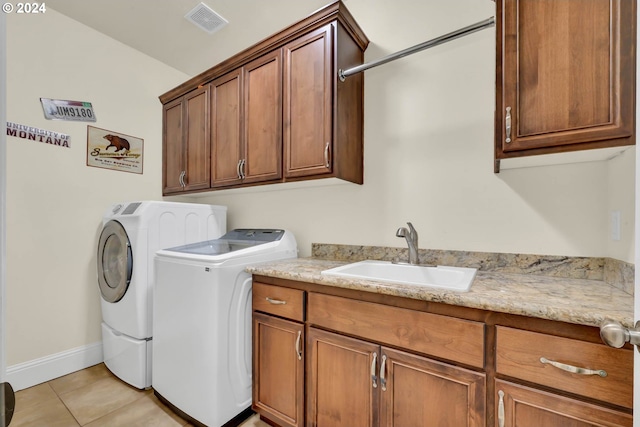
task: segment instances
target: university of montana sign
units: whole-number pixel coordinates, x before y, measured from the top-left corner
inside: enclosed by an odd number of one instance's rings
[[[24,139],[31,140],[48,144],[69,148],[70,136],[68,135],[19,124],[7,122],[7,130],[6,132],[7,136],[12,136]]]

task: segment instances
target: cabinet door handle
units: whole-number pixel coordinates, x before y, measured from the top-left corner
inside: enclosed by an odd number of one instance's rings
[[[301,331],[298,331],[298,333],[295,346],[296,353],[298,360],[301,360],[302,359],[301,340]]]
[[[238,179],[242,179],[241,173],[240,171],[241,159],[239,159],[237,163],[236,170],[237,175]]]
[[[506,144],[511,143],[511,126],[512,128],[511,121],[511,107],[506,107],[506,115],[505,119],[506,131],[506,138],[505,142],[508,143]]]
[[[375,352],[374,351],[371,366],[371,372],[372,386],[373,388],[377,388],[377,382],[376,369],[377,353]]]
[[[181,171],[179,178],[179,183],[182,188],[186,187],[186,185],[184,180],[185,174],[186,176],[186,171]]]
[[[382,355],[380,371],[380,384],[381,382],[382,391],[386,391],[386,370],[386,363],[387,357],[386,355]]]
[[[326,168],[330,168],[330,143],[328,142],[326,142],[324,152],[324,156],[325,166]]]
[[[286,303],[287,302],[283,300],[273,299],[269,297],[264,298],[270,303],[274,305],[285,305]]]
[[[554,361],[541,357],[540,362],[544,364],[550,364],[550,365],[567,372],[583,375],[598,375],[601,377],[606,377],[608,373],[604,370],[594,370],[583,368],[577,367],[570,365]]]
[[[241,179],[245,179],[246,178],[245,171],[246,159],[242,159],[240,165],[240,171]]]
[[[504,397],[504,393],[502,390],[498,391],[499,398],[498,407],[498,426],[500,427],[504,427],[505,419]]]

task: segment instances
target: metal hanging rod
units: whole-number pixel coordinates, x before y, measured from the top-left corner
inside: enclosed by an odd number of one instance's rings
[[[487,28],[495,26],[495,19],[492,17],[487,19],[433,39],[384,57],[380,59],[344,70],[340,69],[338,73],[340,81],[344,82],[347,77],[361,72],[366,70],[418,52],[456,39]]]

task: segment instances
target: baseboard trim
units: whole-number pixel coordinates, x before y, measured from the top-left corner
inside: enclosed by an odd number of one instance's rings
[[[103,362],[103,355],[102,342],[98,342],[47,356],[7,367],[6,376],[6,381],[9,382],[15,391],[25,389],[51,380],[68,374]]]

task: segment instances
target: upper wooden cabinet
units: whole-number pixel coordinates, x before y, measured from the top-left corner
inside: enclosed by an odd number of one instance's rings
[[[165,105],[163,109],[163,194],[173,194],[188,191],[205,189],[209,187],[210,140],[209,135],[209,86],[207,85],[187,94]]]
[[[259,184],[333,177],[361,184],[363,180],[363,74],[354,75],[342,82],[338,79],[338,71],[362,64],[368,40],[343,4],[338,0],[299,22],[223,62],[159,97],[166,108],[189,92],[201,86],[211,86],[210,105],[210,151],[207,162],[210,182],[206,187],[190,188],[197,191]],[[175,120],[164,114],[165,139],[164,144],[165,171],[175,167],[166,164],[175,150],[175,139],[166,136],[178,133]],[[165,186],[165,195],[175,192]]]
[[[243,183],[264,182],[281,179],[282,172],[282,55],[279,49],[258,59],[243,67],[244,81],[244,157],[241,166]]]
[[[363,63],[363,50],[339,21],[325,25],[284,46],[284,151],[285,179],[332,176],[360,184],[363,180],[363,73],[352,75],[343,82],[336,78],[339,70]]]
[[[635,144],[634,126],[635,114],[635,72],[636,0],[498,0],[497,5],[497,67],[495,137],[495,171],[499,172],[500,160],[515,157]]]
[[[284,99],[284,117],[285,129],[284,140],[286,177],[293,177],[329,173],[331,172],[332,137],[332,86],[337,70],[333,70],[331,58],[333,34],[333,26],[329,24],[285,46]]]
[[[282,141],[282,121],[281,108],[282,68],[281,51],[277,50],[256,60],[213,81],[211,99],[212,154],[211,165],[211,188],[225,187],[258,182],[266,182],[280,179],[282,175],[281,153]]]
[[[242,128],[242,86],[243,77],[241,68],[214,80],[211,85],[211,187],[234,185],[241,182],[240,166],[243,155]]]

